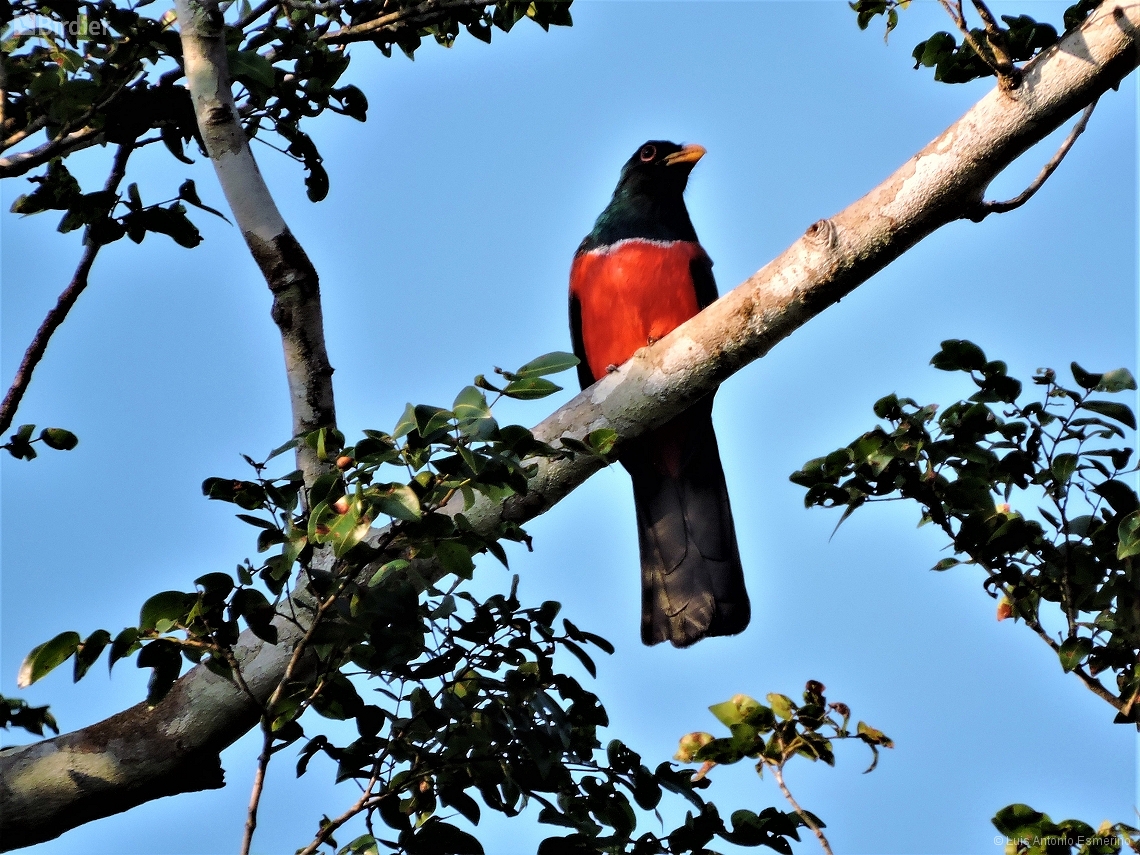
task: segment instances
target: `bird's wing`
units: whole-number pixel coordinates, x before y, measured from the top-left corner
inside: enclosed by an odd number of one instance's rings
[[[712,269],[713,263],[707,254],[702,250],[690,260],[690,271],[699,308],[702,310],[715,301],[719,296]]]
[[[596,379],[591,372],[587,358],[582,332],[582,314],[580,301],[572,289],[569,298],[569,309],[570,327],[573,353],[579,360],[577,371],[580,384],[580,388],[584,389],[593,384]]]

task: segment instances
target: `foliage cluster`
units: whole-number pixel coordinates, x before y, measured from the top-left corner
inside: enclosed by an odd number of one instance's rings
[[[1076,390],[1061,385],[1052,369],[1041,369],[1033,379],[1043,392],[1042,400],[1019,404],[1023,384],[1008,375],[1005,362],[988,360],[981,349],[969,341],[947,340],[931,362],[937,369],[967,373],[978,391],[938,413],[937,405],[918,406],[913,399],[888,395],[875,403],[874,412],[888,424],[871,430],[843,448],[807,463],[791,480],[807,488],[807,506],[844,507],[843,519],[868,502],[905,498],[922,506],[921,523],[933,523],[945,533],[957,558],[944,558],[933,569],[946,570],[965,562],[983,569],[987,593],[1001,600],[998,615],[1024,621],[1058,654],[1061,666],[1118,709],[1117,722],[1137,722],[1135,702],[1140,688],[1140,598],[1137,594],[1137,561],[1140,554],[1140,503],[1129,481],[1133,449],[1123,442],[1126,428],[1136,429],[1135,417],[1128,405],[1096,396],[1137,389],[1127,369],[1094,374],[1072,363]],[[1055,637],[1044,627],[1050,615],[1042,604],[1053,604],[1064,624]],[[1113,678],[1115,694],[1097,678],[1102,673]]]
[[[37,436],[33,436],[37,427],[33,424],[25,424],[19,426],[16,432],[0,447],[17,459],[31,460],[39,456],[33,444],[41,441],[45,446],[54,450],[73,450],[78,444],[78,438],[71,432],[61,428],[43,428]]]
[[[597,430],[571,447],[550,447],[518,425],[498,426],[484,390],[519,399],[541,398],[560,388],[544,376],[576,365],[574,356],[554,352],[503,375],[501,389],[481,375],[447,408],[409,405],[392,432],[370,431],[351,447],[334,431],[320,430],[302,439],[336,467],[305,491],[298,473],[267,477],[268,460],[294,446],[289,442],[253,466],[253,480],[207,478],[204,494],[239,506],[239,518],[258,529],[258,552],[275,551],[258,566],[247,560],[233,575],[217,571],[198,578],[194,592],[167,591],[147,599],[137,625],[119,632],[63,633],[27,655],[19,680],[25,686],[74,657],[74,678],[80,679],[107,648],[109,666],[128,656],[152,671],[147,701],[158,704],[180,672],[183,659],[200,662],[247,690],[235,646],[242,626],[272,644],[286,628],[298,639],[287,675],[267,701],[259,698],[265,742],[263,763],[289,745],[301,744],[298,775],[320,754],[337,764],[337,781],[356,780],[364,794],[342,818],[323,820],[306,852],[335,843],[334,833],[353,816],[363,813],[370,832],[341,847],[341,852],[482,853],[478,839],[438,815],[446,807],[477,824],[483,806],[513,816],[532,801],[541,805],[539,821],[572,830],[542,843],[542,855],[577,852],[697,853],[716,835],[745,846],[769,845],[785,852],[799,820],[770,808],[772,826],[761,834],[756,820],[740,815],[730,829],[696,791],[708,785],[665,762],[652,771],[618,740],[601,755],[597,729],[609,723],[599,699],[555,666],[556,650],[572,654],[592,676],[597,671],[587,645],[612,653],[610,643],[564,619],[555,627],[559,603],[523,607],[516,588],[481,602],[460,587],[483,550],[508,563],[499,539],[530,542],[518,524],[502,519],[491,534],[477,532],[451,499],[469,511],[480,493],[496,501],[525,493],[535,458],[587,453],[604,456],[613,447],[613,431]],[[637,834],[637,813],[656,809],[664,791],[679,794],[696,808],[677,829]],[[345,741],[314,730],[310,709],[321,718],[354,723],[356,736]],[[406,482],[381,479],[386,466],[412,475]],[[290,579],[299,562],[303,585],[291,592]],[[446,576],[457,577],[446,591],[436,585]],[[391,523],[375,531],[371,524],[384,516]]]
[[[958,36],[942,30],[917,44],[912,53],[916,68],[934,68],[934,80],[946,83],[965,83],[979,78],[1016,72],[1011,63],[1028,61],[1060,40],[1055,26],[1039,22],[1027,15],[1001,15],[999,24],[984,2],[972,1],[984,25],[980,27],[967,26],[962,0],[941,0],[958,28]],[[856,15],[859,28],[865,30],[877,16],[885,17],[885,38],[898,25],[899,10],[908,7],[910,0],[855,0],[849,4]],[[1067,31],[1081,24],[1101,0],[1079,0],[1062,14],[1063,30]]]
[[[109,0],[85,4],[75,0],[2,0],[0,14],[4,109],[0,126],[0,152],[22,147],[19,153],[0,160],[0,177],[18,176],[45,165],[45,171],[28,179],[39,186],[16,200],[11,211],[22,214],[62,210],[61,233],[86,227],[85,242],[100,245],[128,236],[138,243],[149,232],[166,234],[186,248],[202,240],[187,214],[186,204],[216,213],[199,202],[192,182],[184,182],[172,200],[144,203],[135,183],[125,197],[109,189],[85,192],[61,161],[71,153],[95,145],[115,144],[128,153],[159,141],[180,162],[190,164],[186,143],[202,143],[188,89],[183,84],[182,49],[172,10],[148,17],[150,0],[125,6]],[[253,8],[246,0],[228,6],[224,34],[240,119],[248,135],[282,152],[305,167],[308,197],[315,202],[327,196],[329,181],[320,151],[302,124],[328,111],[365,121],[369,102],[358,86],[340,83],[350,64],[347,42],[369,40],[388,56],[395,44],[411,59],[425,37],[450,47],[461,27],[488,43],[494,28],[506,32],[525,17],[545,28],[571,25],[570,2],[406,0],[262,3]]]
[[[1122,823],[1103,822],[1096,830],[1086,823],[1072,819],[1054,822],[1046,815],[1024,804],[1014,804],[1002,809],[992,820],[994,827],[1006,838],[1005,855],[1117,855],[1126,844],[1133,852],[1140,851],[1140,830]]]

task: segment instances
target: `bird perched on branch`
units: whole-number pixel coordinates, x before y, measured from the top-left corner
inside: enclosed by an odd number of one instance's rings
[[[585,388],[631,357],[637,349],[654,343],[718,298],[710,259],[699,243],[682,198],[691,170],[705,153],[705,148],[652,140],[642,145],[623,167],[614,196],[576,252],[571,270],[569,303],[571,332],[581,386]],[[680,648],[706,637],[739,633],[749,624],[750,612],[725,480],[711,418],[712,393],[664,425],[621,447],[620,461],[632,477],[637,515],[642,575],[642,641],[649,646],[666,640]]]

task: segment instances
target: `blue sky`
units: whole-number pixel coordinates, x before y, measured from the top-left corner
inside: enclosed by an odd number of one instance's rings
[[[706,707],[738,692],[798,694],[809,677],[897,741],[870,776],[859,746],[839,746],[837,769],[793,764],[787,778],[800,803],[826,820],[837,853],[999,853],[988,817],[1005,804],[1024,801],[1058,818],[1134,820],[1136,739],[1022,626],[997,622],[977,572],[929,573],[943,545],[910,508],[886,505],[857,514],[832,537],[835,513],[806,509],[788,473],[873,426],[872,402],[889,391],[943,404],[971,391],[926,364],[943,338],[971,338],[1025,379],[1039,366],[1137,367],[1137,89],[1135,75],[1103,98],[1085,134],[1044,189],[1020,211],[944,228],[723,385],[714,411],[755,617],[745,634],[684,650],[640,645],[636,531],[627,475],[615,465],[530,525],[536,551],[510,550],[524,600],[559,599],[568,618],[616,643],[593,682],[619,735],[654,765],[674,753],[679,735],[718,726]],[[949,24],[935,2],[915,2],[885,47],[879,30],[862,32],[842,2],[576,2],[572,29],[541,30],[526,21],[488,47],[463,34],[451,51],[425,43],[414,63],[357,48],[349,75],[371,101],[368,124],[330,115],[313,128],[333,184],[323,204],[306,201],[299,168],[262,145],[254,150],[287,220],[320,271],[340,426],[351,436],[366,427],[391,428],[407,401],[447,404],[474,374],[568,346],[565,285],[572,253],[610,196],[621,164],[647,138],[701,143],[709,152],[691,177],[687,205],[724,293],[763,265],[811,225],[864,195],[984,94],[990,82],[948,87],[911,68],[912,45]],[[251,530],[198,490],[205,476],[243,474],[240,452],[259,456],[289,437],[289,416],[278,334],[269,317],[270,297],[235,228],[201,215],[204,244],[190,252],[157,235],[105,249],[85,293],[43,360],[17,420],[68,427],[82,438],[76,451],[2,462],[2,692],[13,695],[17,667],[29,648],[61,631],[132,625],[144,598],[253,555]],[[161,800],[73,831],[35,853],[215,853],[237,851],[257,743],[247,738],[224,753],[227,789]],[[51,214],[23,219],[0,215],[1,351],[4,382],[79,258],[78,234],[56,235]],[[315,762],[298,782],[287,751],[271,769],[255,852],[290,852],[310,839],[320,813],[341,813],[352,794],[332,786],[332,766]],[[65,731],[96,721],[143,698],[146,675],[126,664],[71,685],[68,666],[22,694],[34,704],[50,703]],[[168,198],[191,176],[205,204],[225,207],[208,162],[185,167],[150,149],[130,165],[146,202]],[[745,766],[714,771],[710,796],[725,810],[782,805],[777,790]],[[480,825],[488,853],[526,853],[553,830],[538,826],[531,817]],[[1058,145],[1056,135],[1027,154],[992,186],[990,197],[1016,196]],[[547,401],[505,407],[501,417],[532,424],[572,395],[570,389]],[[74,159],[86,187],[101,181],[109,153],[96,149]],[[1064,2],[996,6],[1059,24]],[[487,593],[510,584],[494,561],[482,563],[475,587]],[[30,186],[17,178],[1,188],[3,209]]]

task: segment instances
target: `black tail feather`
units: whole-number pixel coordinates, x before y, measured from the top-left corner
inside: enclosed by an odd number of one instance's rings
[[[745,587],[727,489],[711,418],[711,395],[666,425],[646,435],[622,453],[621,461],[632,476],[637,513],[642,572],[642,641],[649,646],[667,640],[677,647],[686,647],[706,637],[737,634],[748,626],[751,608]]]

